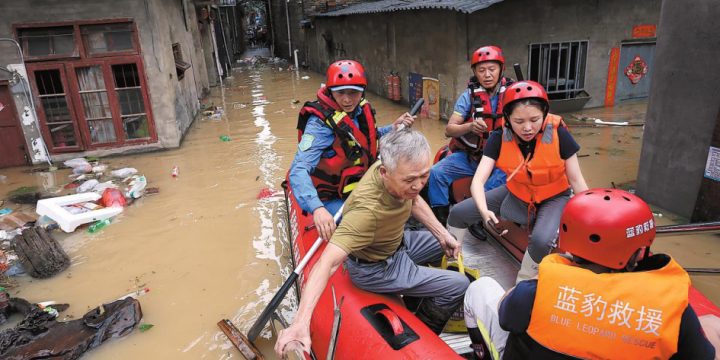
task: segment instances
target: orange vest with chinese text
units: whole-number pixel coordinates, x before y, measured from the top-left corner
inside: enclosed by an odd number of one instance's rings
[[[565,161],[561,157],[557,128],[564,125],[560,116],[548,114],[543,122],[542,129],[536,136],[535,148],[531,159],[525,159],[518,145],[518,141],[509,127],[503,127],[502,144],[496,166],[507,174],[507,189],[520,199],[529,204],[536,204],[563,192],[570,187],[565,171]]]
[[[647,271],[597,274],[589,270],[576,266],[569,260],[557,254],[550,254],[540,263],[537,290],[527,334],[542,346],[558,353],[588,359],[667,359],[677,352],[678,340],[682,315],[688,305],[689,275],[672,259],[662,268]]]

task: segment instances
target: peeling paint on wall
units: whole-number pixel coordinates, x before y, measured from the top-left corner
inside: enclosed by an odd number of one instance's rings
[[[35,138],[31,139],[33,163],[48,161],[48,154],[46,153],[44,144],[42,138]]]
[[[34,115],[29,106],[23,106],[23,111],[21,115],[22,117],[22,121],[23,125],[28,126],[30,126],[35,123],[36,119],[35,119]]]

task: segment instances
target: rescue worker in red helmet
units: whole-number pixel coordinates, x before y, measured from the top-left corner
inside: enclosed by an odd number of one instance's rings
[[[452,153],[433,166],[428,183],[428,201],[438,219],[445,225],[449,210],[449,189],[454,180],[474,175],[481,156],[484,144],[490,131],[501,127],[503,115],[503,92],[514,80],[503,76],[505,59],[501,49],[496,46],[483,46],[474,51],[471,60],[471,67],[473,74],[468,83],[467,88],[457,99],[453,113],[446,127],[446,136],[452,137],[449,147]],[[492,179],[486,185],[487,191],[504,183],[504,174],[498,170],[493,173]]]
[[[658,254],[647,256],[655,235],[655,223],[649,206],[637,196],[618,189],[592,189],[575,195],[567,204],[562,215],[559,231],[559,247],[572,255],[550,254],[541,261],[538,278],[521,282],[504,296],[502,287],[492,278],[484,277],[471,284],[465,299],[465,316],[478,358],[488,359],[526,359],[530,358],[557,359],[583,358],[588,359],[714,359],[716,349],[705,337],[695,312],[688,302],[690,279],[685,270],[668,255]]]
[[[570,197],[571,189],[576,193],[586,190],[587,186],[580,170],[577,154],[579,147],[566,128],[561,117],[549,113],[548,97],[542,85],[533,81],[519,81],[506,88],[503,100],[504,126],[492,132],[485,145],[482,158],[475,174],[471,187],[472,198],[457,204],[451,211],[448,220],[448,230],[462,241],[469,226],[482,220],[491,225],[498,224],[497,216],[502,208],[502,217],[523,224],[528,224],[531,229],[528,246],[516,282],[533,277],[537,274],[537,264],[553,249],[562,210]],[[495,166],[507,174],[507,183],[488,192],[484,192],[484,186]]]
[[[329,240],[336,227],[333,216],[371,164],[376,160],[378,139],[400,125],[412,126],[414,118],[407,113],[403,114],[390,125],[377,128],[374,110],[363,96],[367,83],[366,71],[359,62],[352,60],[339,60],[328,66],[326,84],[317,91],[317,100],[305,103],[298,117],[299,142],[297,151],[289,172],[289,180],[298,203],[304,211],[313,214],[314,222],[320,236],[325,240]]]

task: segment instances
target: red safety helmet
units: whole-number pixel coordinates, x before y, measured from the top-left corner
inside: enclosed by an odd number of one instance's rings
[[[352,89],[360,91],[363,91],[367,84],[367,80],[364,67],[359,62],[351,60],[340,60],[333,63],[328,67],[327,74],[327,79],[326,86],[332,90],[339,90],[338,87],[342,89]]]
[[[502,53],[502,49],[496,46],[483,46],[474,51],[472,57],[471,66],[484,61],[494,61],[499,62],[502,67],[504,67],[505,59]]]
[[[601,188],[588,190],[574,196],[566,205],[561,218],[559,234],[559,247],[572,254],[588,261],[613,269],[623,269],[632,256],[638,249],[650,246],[654,240],[656,231],[653,215],[648,205],[641,198],[622,190]]]
[[[549,110],[549,102],[547,94],[542,85],[534,81],[519,81],[508,86],[504,93],[502,101],[503,101],[503,111],[505,119],[509,119],[509,113],[505,110],[510,108],[508,105],[516,101],[532,98],[539,100],[544,103],[544,116],[546,116]],[[510,121],[505,120],[505,125],[510,127]]]

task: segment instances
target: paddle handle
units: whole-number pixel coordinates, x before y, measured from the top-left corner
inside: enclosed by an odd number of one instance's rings
[[[410,116],[415,116],[420,109],[424,102],[424,98],[421,98],[417,100],[417,101],[413,106],[409,112]],[[405,124],[401,124],[397,126],[396,130],[399,131],[405,128]]]
[[[514,70],[516,75],[517,81],[524,81],[524,77],[523,74],[522,69],[519,63],[514,63],[513,66]]]
[[[251,328],[248,333],[248,338],[252,343],[257,338],[267,322],[268,322],[272,314],[282,301],[287,293],[293,285],[299,275],[323,242],[322,237],[318,236],[318,237],[294,271],[290,275],[260,315]],[[341,216],[344,206],[343,206],[334,214],[334,221],[337,223]]]
[[[720,221],[713,221],[715,222],[694,223],[674,225],[662,226],[656,227],[656,233],[658,236],[665,235],[688,234],[708,232],[720,232]]]
[[[421,98],[417,100],[417,101],[414,105],[409,112],[410,115],[413,116],[417,114],[421,107],[424,103],[424,98]]]

